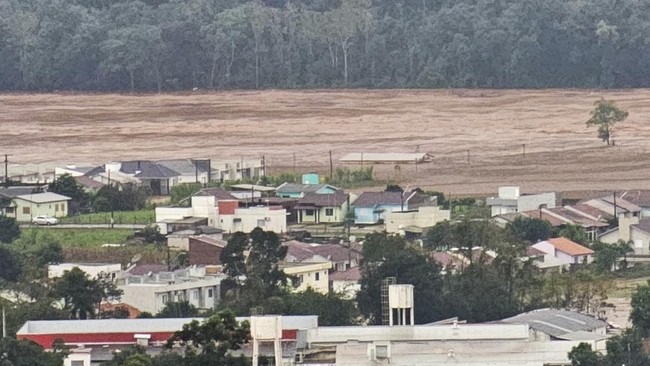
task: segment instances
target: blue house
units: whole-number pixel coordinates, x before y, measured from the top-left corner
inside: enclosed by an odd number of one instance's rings
[[[276,189],[276,196],[284,198],[303,198],[306,194],[310,193],[319,194],[332,194],[338,191],[338,188],[327,184],[302,184],[288,183],[284,183]]]
[[[421,195],[414,191],[408,192],[401,192],[385,191],[383,192],[365,192],[361,194],[353,204],[356,224],[376,224],[385,219],[386,212],[393,212],[413,210],[423,206],[430,206],[435,205],[435,199],[427,196]]]

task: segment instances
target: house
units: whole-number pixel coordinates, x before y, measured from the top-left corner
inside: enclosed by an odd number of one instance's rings
[[[398,233],[405,236],[405,231],[409,229],[413,230],[414,228],[419,229],[421,233],[425,228],[429,228],[434,226],[438,223],[446,220],[450,220],[450,210],[444,210],[437,206],[421,206],[414,210],[402,211],[390,211],[385,213],[385,221],[386,231],[389,233]]]
[[[7,215],[21,222],[30,222],[34,217],[44,215],[52,217],[66,217],[68,214],[69,202],[71,198],[51,192],[41,193],[18,195],[12,199],[13,215]]]
[[[189,265],[221,265],[220,256],[227,243],[224,241],[201,235],[202,236],[193,236],[189,238]]]
[[[0,187],[0,214],[10,217],[15,218],[16,212],[16,207],[13,201],[16,197],[23,195],[28,195],[38,193],[42,193],[42,187],[38,186],[11,186],[9,187]]]
[[[186,230],[173,231],[172,233],[167,235],[167,246],[171,249],[183,251],[189,251],[189,241],[191,237],[199,235],[216,240],[223,240],[223,230],[207,226],[199,226],[194,228]]]
[[[563,237],[544,240],[532,245],[532,248],[545,253],[541,259],[534,261],[535,265],[542,269],[556,269],[561,271],[568,269],[573,266],[587,264],[592,262],[592,256],[594,252],[590,249]]]
[[[423,195],[413,191],[409,192],[387,191],[382,192],[364,192],[355,200],[353,205],[356,224],[376,224],[385,220],[387,212],[415,210],[422,206],[436,206],[436,198]]]
[[[360,284],[361,278],[361,267],[356,266],[343,271],[338,271],[334,272],[329,275],[331,292],[343,294],[346,299],[355,299],[357,294],[361,288]]]
[[[196,183],[200,183],[204,185],[210,182],[211,160],[209,159],[172,159],[170,160],[160,160],[155,163],[177,173],[176,177],[175,184]]]
[[[101,188],[106,184],[104,184],[98,181],[94,180],[87,176],[83,175],[81,176],[74,177],[74,178],[78,185],[79,185],[83,188],[85,192],[90,193],[95,193]]]
[[[329,293],[329,271],[332,267],[332,262],[328,261],[311,263],[305,262],[287,262],[280,264],[279,268],[288,276],[294,279],[293,283],[295,291],[304,291],[309,288],[311,288],[315,291],[325,294]]]
[[[559,204],[557,195],[553,192],[534,194],[520,194],[520,188],[515,186],[498,187],[498,197],[490,197],[486,199],[486,205],[491,207],[491,216],[495,216],[509,213],[535,210],[541,207],[550,208],[554,208]]]
[[[242,158],[235,160],[226,160],[212,161],[211,168],[211,180],[222,182],[234,180],[239,180],[257,178],[262,177],[266,175],[265,164],[264,158],[258,159],[246,159]]]
[[[620,240],[632,243],[631,247],[635,255],[650,255],[650,218],[645,218],[638,220],[621,219],[619,221],[619,227],[613,229],[599,236],[599,240],[604,243],[613,244],[617,244]]]
[[[295,207],[298,223],[339,223],[344,221],[349,209],[352,200],[350,195],[341,191],[337,191],[330,194],[307,193],[300,199]]]
[[[220,298],[220,283],[226,277],[221,275],[217,276],[207,275],[205,267],[192,267],[171,272],[162,272],[140,275],[129,273],[124,277],[117,280],[117,288],[123,291],[121,302],[131,305],[139,310],[155,314],[159,312],[170,302],[187,301],[196,308],[206,310],[213,309],[218,305]]]
[[[70,271],[74,268],[78,268],[87,274],[91,278],[98,278],[105,275],[109,279],[114,280],[122,271],[122,266],[118,263],[61,263],[59,264],[52,264],[48,265],[48,277],[50,279],[63,276],[66,271]]]
[[[208,188],[191,197],[191,207],[156,207],[156,222],[162,234],[167,234],[175,231],[191,229],[204,225],[219,229],[226,233],[231,233],[239,231],[250,233],[254,228],[259,227],[265,230],[280,233],[286,232],[287,212],[281,206],[256,206],[245,208],[239,208],[239,200],[220,188]]]
[[[38,164],[9,164],[7,168],[7,173],[9,180],[25,184],[44,185],[53,182],[55,179],[55,164],[49,163],[40,163]],[[4,169],[0,169],[0,181],[4,182],[6,181]]]
[[[287,254],[284,261],[294,263],[315,263],[328,261],[332,262],[332,269],[335,271],[342,271],[359,266],[362,257],[361,252],[361,248],[357,245],[353,244],[347,246],[336,244],[309,244],[293,240],[282,244],[287,247]]]
[[[328,184],[303,184],[287,183],[285,182],[276,188],[276,196],[284,198],[301,198],[310,193],[317,194],[330,194],[335,193],[339,189],[335,187]]]
[[[617,194],[618,197],[623,199],[641,208],[640,215],[641,218],[645,218],[650,217],[650,190],[632,190],[630,191],[624,191]]]

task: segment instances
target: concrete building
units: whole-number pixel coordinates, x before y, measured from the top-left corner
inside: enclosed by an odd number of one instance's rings
[[[38,193],[21,195],[14,197],[10,206],[13,216],[7,210],[7,216],[15,218],[18,222],[30,222],[35,216],[46,216],[59,218],[68,216],[69,202],[72,198],[50,192]]]
[[[248,159],[240,158],[242,159],[222,160],[213,160],[211,167],[211,176],[213,181],[223,182],[227,181],[247,179],[258,178],[266,175],[265,168],[265,163],[264,159]]]
[[[398,211],[393,211],[385,213],[385,228],[388,233],[398,233],[404,236],[404,228],[415,227],[420,229],[420,230],[434,226],[438,223],[446,220],[450,220],[450,211],[441,209],[439,206],[424,206],[414,210],[406,211],[402,212]]]
[[[329,260],[324,262],[307,263],[295,262],[289,262],[281,264],[280,268],[286,275],[295,277],[297,281],[293,283],[295,291],[303,291],[311,287],[315,291],[325,294],[329,293],[329,271],[332,267],[332,264]]]
[[[486,200],[486,205],[491,207],[491,215],[494,216],[516,212],[536,210],[541,207],[548,208],[554,208],[560,204],[556,193],[552,192],[533,194],[520,194],[520,187],[512,186],[499,187],[497,197],[491,197]]]
[[[227,244],[225,241],[212,238],[208,236],[204,236],[193,236],[189,238],[189,261],[190,265],[221,265],[220,255]]]
[[[90,278],[97,278],[101,276],[106,276],[111,279],[115,279],[122,271],[122,266],[118,263],[111,264],[107,263],[62,263],[60,264],[52,264],[48,265],[48,278],[54,278],[63,276],[64,272],[72,270],[74,268],[78,268],[84,272],[87,273]]]
[[[357,294],[361,288],[360,282],[362,275],[361,277],[360,267],[357,266],[343,271],[338,271],[330,273],[329,277],[330,283],[330,288],[332,292],[343,294],[346,299],[355,299]]]
[[[206,275],[205,267],[192,267],[172,272],[159,272],[155,274],[133,275],[122,278],[117,281],[118,288],[122,290],[121,302],[131,305],[139,310],[155,314],[159,312],[170,302],[187,301],[199,309],[214,309],[220,300],[220,283],[226,277],[222,275]]]

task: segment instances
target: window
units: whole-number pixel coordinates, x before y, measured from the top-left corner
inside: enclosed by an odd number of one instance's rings
[[[162,303],[164,304],[168,303],[168,296],[166,295],[162,295]]]
[[[32,214],[31,213],[30,207],[23,207],[22,213],[26,215]]]
[[[326,216],[334,216],[334,209],[332,208],[326,208],[325,213]]]
[[[305,211],[305,215],[308,216],[314,216],[314,210],[310,209],[306,210]]]
[[[213,297],[213,289],[209,289],[208,292],[208,297],[211,298]]]
[[[378,359],[383,358],[387,358],[388,356],[388,346],[386,345],[377,345],[375,349],[376,351],[376,356]]]
[[[195,290],[191,293],[193,293],[193,299],[198,300],[199,298],[199,291],[197,290]]]
[[[70,361],[70,366],[85,366],[84,363],[84,361],[80,360],[72,360],[74,361]]]
[[[59,210],[59,204],[55,204],[55,212],[58,212]]]
[[[184,295],[183,293],[179,293],[178,295],[177,293],[177,301],[181,302],[185,300]]]
[[[321,273],[317,272],[315,274],[315,281],[319,281],[320,279],[320,274]]]
[[[61,211],[65,211],[65,204],[61,204],[61,205],[60,208],[61,206]]]
[[[257,227],[264,228],[265,226],[265,220],[263,219],[258,219],[257,222]]]
[[[8,214],[14,214],[15,210],[15,208],[13,207],[5,207],[5,213]]]

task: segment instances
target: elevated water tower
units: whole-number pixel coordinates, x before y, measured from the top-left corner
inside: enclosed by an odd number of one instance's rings
[[[250,328],[253,348],[252,361],[252,366],[258,366],[259,352],[259,346],[260,342],[273,342],[274,348],[275,366],[282,366],[282,350],[281,346],[282,330],[282,317],[275,315],[252,315],[250,318]]]
[[[389,326],[414,326],[414,286],[409,284],[393,284],[389,286]]]

